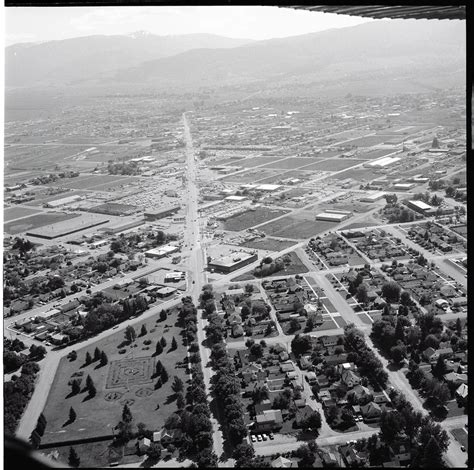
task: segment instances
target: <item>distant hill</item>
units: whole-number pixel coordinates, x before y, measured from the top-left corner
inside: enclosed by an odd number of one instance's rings
[[[128,35],[105,36],[99,35],[39,43],[16,44],[5,48],[5,65],[6,69],[5,84],[12,87],[24,86],[75,83],[121,69],[138,65],[144,62],[174,55],[196,48],[209,48],[214,49],[236,47],[253,41],[248,39],[235,39],[209,34],[196,34],[169,36],[159,36],[143,32],[139,32]]]
[[[415,75],[448,71],[452,68],[463,68],[466,60],[465,39],[465,21],[394,20],[372,22],[348,28],[336,29],[293,37],[260,41],[234,48],[222,50],[196,49],[173,56],[143,63],[135,67],[125,68],[114,75],[113,79],[124,82],[146,82],[158,84],[193,83],[197,85],[233,83],[260,80],[270,83],[291,77],[318,76],[322,79],[347,77],[355,73],[365,74],[369,71],[411,70]]]

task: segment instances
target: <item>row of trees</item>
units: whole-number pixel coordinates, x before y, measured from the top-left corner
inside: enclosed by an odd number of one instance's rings
[[[10,373],[18,370],[21,366],[25,365],[29,362],[34,361],[38,361],[44,358],[46,354],[46,349],[42,346],[32,345],[29,350],[29,354],[27,355],[22,353],[18,354],[13,350],[5,350],[3,359],[4,361],[4,365],[5,373]]]
[[[211,359],[213,368],[216,372],[212,379],[214,393],[224,407],[224,413],[226,417],[226,421],[224,429],[226,437],[230,442],[234,446],[241,444],[243,440],[248,434],[246,425],[243,420],[243,411],[242,407],[240,382],[236,374],[235,368],[228,355],[227,355],[222,322],[218,315],[214,313],[208,317],[209,326],[206,330],[206,336],[211,346]],[[211,290],[212,297],[213,299],[213,294]]]

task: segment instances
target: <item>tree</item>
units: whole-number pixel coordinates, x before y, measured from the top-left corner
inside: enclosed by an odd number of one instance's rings
[[[308,468],[312,467],[316,457],[317,445],[315,441],[311,441],[307,444],[303,444],[295,451],[296,455],[300,460],[299,465],[304,468]]]
[[[399,301],[401,289],[399,285],[395,282],[393,281],[389,281],[382,286],[382,295],[385,297],[388,302],[393,302],[395,303]]]
[[[423,468],[433,469],[438,468],[444,468],[443,454],[437,441],[435,437],[431,436],[425,448],[421,448],[422,456],[421,463]]]
[[[156,375],[160,375],[164,367],[163,366],[160,360],[158,360],[155,367],[156,367]]]
[[[130,409],[127,404],[125,404],[122,411],[122,421],[126,423],[131,423],[133,419]]]
[[[294,338],[291,343],[291,350],[294,355],[298,357],[304,354],[310,350],[312,346],[311,336],[307,335],[301,335],[297,334]]]
[[[101,367],[106,365],[108,362],[108,358],[105,352],[103,351],[101,352],[100,361],[100,365]]]
[[[438,359],[436,365],[434,366],[432,370],[433,376],[439,379],[445,374],[447,373],[447,367],[445,361],[444,355],[440,355]]]
[[[176,403],[179,410],[183,409],[185,406],[185,400],[182,392],[178,392],[176,395]]]
[[[71,393],[72,395],[76,395],[76,394],[80,393],[80,382],[77,380],[73,380],[71,383]]]
[[[147,457],[153,460],[157,460],[160,458],[163,447],[160,442],[152,442],[150,446],[146,451]]]
[[[261,344],[258,343],[254,343],[250,348],[250,353],[256,358],[261,358],[263,355],[263,348]]]
[[[163,345],[162,347],[161,342],[157,342],[156,346],[155,355],[160,355],[163,351]]]
[[[77,415],[73,407],[70,407],[69,414],[69,422],[71,423],[75,421],[77,416]]]
[[[172,390],[176,393],[181,392],[184,390],[184,384],[182,380],[179,377],[175,376],[174,375],[174,380],[171,386]]]
[[[366,284],[365,283],[361,283],[357,288],[356,294],[356,298],[358,302],[364,304],[368,302],[368,289]]]
[[[161,380],[163,384],[167,382],[169,377],[167,372],[165,368],[163,368],[160,375]]]
[[[165,310],[161,310],[163,311],[160,311],[160,321],[165,321],[167,318],[167,314]]]
[[[407,354],[406,346],[403,344],[399,344],[394,346],[390,349],[390,354],[392,359],[395,363],[399,363],[405,359]]]
[[[198,468],[218,468],[218,458],[216,454],[212,450],[212,448],[205,448],[199,451],[197,455],[196,461]]]
[[[4,362],[5,372],[8,373],[12,372],[20,368],[20,367],[23,363],[23,360],[20,355],[16,354],[15,352],[6,350],[4,353],[4,357],[3,358]]]
[[[178,346],[175,337],[173,337],[171,345],[171,350],[176,350]]]
[[[397,437],[404,429],[405,421],[402,415],[398,411],[394,411],[388,412],[383,409],[380,419],[380,431],[382,438],[385,443],[390,444],[395,441]]]
[[[133,327],[129,325],[125,330],[125,338],[129,343],[133,343],[136,339],[136,333]]]
[[[163,336],[160,340],[160,343],[163,348],[165,348],[167,344],[167,342],[165,338]]]
[[[101,356],[101,352],[97,346],[94,351],[93,359],[92,362],[95,362],[99,360]]]
[[[80,459],[77,453],[73,447],[70,447],[68,461],[69,465],[74,468],[79,467],[80,463]]]
[[[87,375],[86,380],[86,388],[88,391],[93,384],[94,386],[93,382],[92,377],[91,379],[90,375]]]
[[[246,443],[243,443],[236,446],[235,450],[233,452],[232,457],[236,460],[235,465],[237,468],[246,467],[252,466],[254,455],[255,457],[255,452],[254,448],[250,445]]]
[[[96,388],[94,384],[95,383],[91,383],[90,387],[88,389],[88,396],[91,398],[95,397],[96,393]]]
[[[148,332],[145,324],[142,324],[140,334],[140,336],[145,336],[147,333]]]

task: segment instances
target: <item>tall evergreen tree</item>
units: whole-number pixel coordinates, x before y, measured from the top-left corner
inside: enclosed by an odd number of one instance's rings
[[[95,362],[96,361],[100,360],[101,354],[101,352],[97,346],[94,351],[93,361]]]
[[[171,345],[171,349],[174,350],[176,350],[178,346],[175,337],[173,337]]]
[[[88,365],[92,363],[92,358],[89,352],[87,351],[85,359],[85,364]]]
[[[122,420],[123,422],[130,423],[133,419],[130,409],[127,404],[125,404],[122,411]]]
[[[166,339],[163,336],[160,341],[161,346],[164,348],[166,347],[167,343]]]
[[[77,453],[73,447],[70,447],[68,462],[70,466],[75,468],[80,466],[80,459]]]
[[[76,419],[77,415],[73,407],[70,407],[69,414],[69,422],[73,423]]]
[[[162,353],[163,351],[163,345],[162,347],[161,342],[157,342],[156,347],[156,349],[155,354],[158,355]]]
[[[422,456],[421,463],[423,468],[434,469],[441,468],[445,467],[443,460],[443,454],[437,441],[435,437],[432,436],[423,450],[422,448]]]
[[[147,333],[147,328],[145,324],[143,324],[141,328],[140,336],[145,336]]]
[[[163,384],[167,382],[169,377],[167,372],[164,366],[161,372],[160,377],[162,381]]]
[[[103,351],[101,352],[100,361],[100,366],[103,366],[107,364],[108,362],[108,358],[105,352]]]

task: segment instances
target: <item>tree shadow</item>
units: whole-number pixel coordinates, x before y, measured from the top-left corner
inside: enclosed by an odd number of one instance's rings
[[[177,394],[175,393],[169,395],[164,403],[166,405],[171,403],[175,401],[177,397]]]
[[[90,400],[94,397],[89,394],[87,395],[86,395],[82,401],[83,402],[85,402]]]
[[[71,424],[75,421],[71,421],[69,418],[62,426],[63,428],[69,425],[70,424]]]

